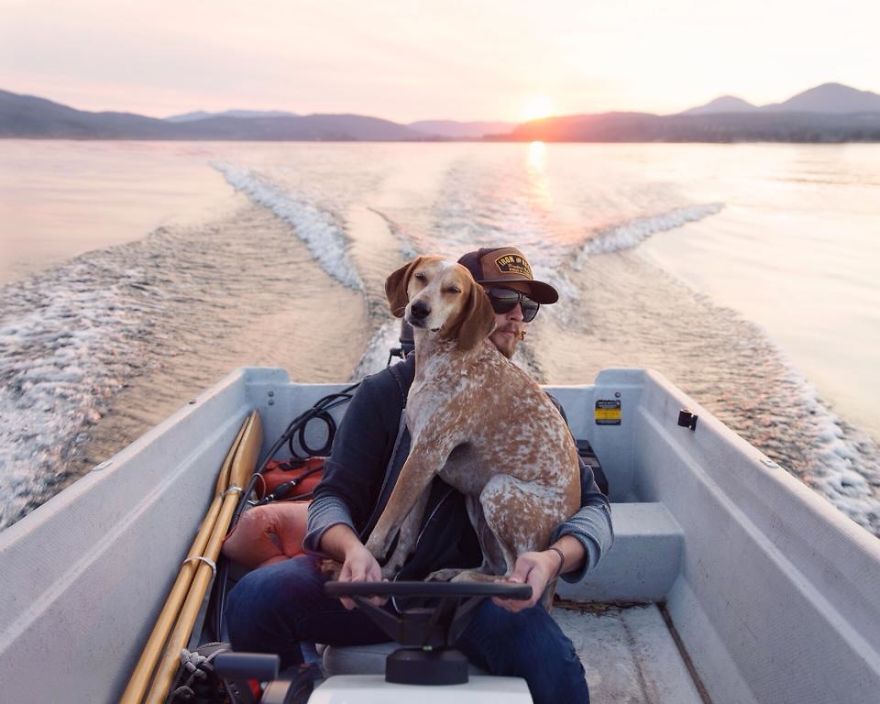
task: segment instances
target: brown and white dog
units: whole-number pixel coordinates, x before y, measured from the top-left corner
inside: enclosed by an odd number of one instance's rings
[[[388,502],[365,546],[381,563],[399,532],[397,547],[382,568],[384,577],[394,574],[414,547],[433,477],[437,474],[465,495],[469,517],[477,533],[485,560],[479,570],[443,570],[430,578],[488,580],[511,575],[518,554],[547,548],[552,530],[576,512],[580,505],[579,466],[575,444],[564,419],[549,398],[526,373],[503,356],[488,339],[494,325],[494,314],[487,295],[465,267],[436,256],[422,256],[388,276],[385,290],[392,313],[413,325],[416,357],[415,377],[407,398],[406,417],[412,440],[410,452]]]

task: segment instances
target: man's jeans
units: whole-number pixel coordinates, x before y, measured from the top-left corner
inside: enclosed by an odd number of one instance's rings
[[[318,642],[341,646],[387,642],[389,638],[360,611],[345,609],[337,599],[323,595],[324,576],[319,571],[317,558],[300,556],[249,572],[230,592],[226,615],[233,649],[243,652],[274,652],[281,656],[283,668],[302,663],[303,657],[298,642]],[[485,600],[474,612],[473,618],[455,645],[476,665],[495,675],[524,677],[536,704],[581,704],[590,701],[583,667],[572,644],[549,614],[539,605],[515,615]]]

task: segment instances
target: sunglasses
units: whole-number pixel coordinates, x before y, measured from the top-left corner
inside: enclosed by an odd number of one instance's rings
[[[496,314],[504,314],[509,312],[514,309],[518,303],[521,307],[523,318],[523,322],[531,322],[536,316],[540,307],[539,303],[531,299],[525,295],[515,290],[503,288],[490,288],[486,290],[492,307]]]

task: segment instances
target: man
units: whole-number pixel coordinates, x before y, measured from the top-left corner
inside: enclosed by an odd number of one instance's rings
[[[573,646],[549,614],[537,603],[547,585],[558,575],[575,582],[598,561],[613,539],[608,501],[596,485],[591,469],[581,464],[582,509],[555,530],[549,550],[519,555],[510,581],[531,584],[534,595],[529,602],[495,599],[482,603],[455,645],[474,663],[493,674],[525,677],[535,703],[589,702],[585,673]],[[409,450],[409,436],[403,421],[403,411],[416,366],[413,354],[404,361],[363,380],[336,435],[323,479],[310,506],[305,548],[342,562],[340,581],[381,581],[380,566],[363,544],[384,506]],[[327,578],[319,572],[319,556],[305,555],[259,569],[246,575],[230,593],[227,614],[231,641],[236,650],[279,652],[284,667],[303,662],[299,642],[316,641],[340,646],[384,642],[389,638],[348,600],[339,601],[323,596],[322,587]],[[495,313],[495,328],[489,338],[502,354],[510,358],[541,305],[557,302],[558,295],[551,285],[534,280],[527,259],[514,247],[470,251],[459,260],[486,290]],[[463,496],[435,477],[417,547],[399,573],[400,579],[420,579],[441,568],[478,566],[482,561],[478,541],[468,520]]]

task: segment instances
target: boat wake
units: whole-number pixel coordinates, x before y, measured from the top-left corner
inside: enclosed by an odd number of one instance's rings
[[[880,448],[871,438],[836,415],[768,337],[761,328],[692,289],[631,249],[609,256],[595,256],[585,261],[582,270],[573,272],[572,279],[581,292],[570,308],[581,311],[578,316],[569,316],[557,328],[565,338],[545,346],[554,359],[554,382],[578,384],[605,367],[649,367],[658,370],[741,436],[835,505],[839,510],[876,535],[880,535]]]
[[[490,167],[463,157],[439,174],[435,190],[411,189],[400,179],[383,191],[386,166],[378,163],[353,176],[352,169],[285,163],[258,169],[218,162],[212,167],[248,200],[239,213],[188,231],[160,229],[141,241],[97,251],[0,290],[0,525],[8,525],[87,469],[139,435],[197,390],[208,386],[237,365],[255,364],[285,367],[300,381],[356,380],[385,366],[390,348],[398,346],[399,321],[388,316],[381,284],[394,265],[423,252],[458,255],[475,248],[515,244],[528,254],[537,278],[550,282],[561,292],[560,303],[543,309],[516,358],[539,382],[588,384],[601,367],[656,367],[741,435],[876,534],[880,534],[880,451],[874,441],[836,416],[772,346],[761,330],[693,291],[636,255],[638,245],[654,235],[720,214],[723,203],[692,204],[677,191],[652,183],[637,191],[598,184],[560,209],[536,178],[502,159]],[[352,212],[380,216],[388,230],[360,228]]]
[[[153,426],[192,396],[242,365],[278,366],[309,381],[337,381],[350,373],[364,338],[362,293],[343,286],[326,275],[304,243],[291,235],[290,226],[266,209],[248,204],[237,214],[192,228],[160,228],[141,240],[94,251],[0,289],[0,528],[14,522]],[[333,325],[327,324],[327,310],[333,310]],[[339,330],[345,330],[348,339],[341,343]]]
[[[791,406],[801,409],[804,424],[809,428],[810,443],[796,469],[800,479],[831,501],[841,511],[876,535],[880,536],[880,446],[865,433],[838,416],[823,401],[818,393],[804,377],[792,367],[789,373],[789,381],[794,398]]]
[[[146,284],[141,267],[117,268],[105,257],[85,255],[46,273],[0,289],[0,307],[4,312],[0,328],[0,492],[0,529],[53,494],[71,477],[66,469],[72,456],[88,438],[87,430],[106,413],[113,395],[144,366],[143,343],[151,325],[150,309],[161,306],[162,293]]]
[[[272,183],[269,179],[248,169],[238,168],[227,164],[217,163],[213,165],[237,191],[244,193],[255,204],[269,209],[292,227],[294,232],[307,246],[315,259],[328,274],[343,285],[362,292],[364,286],[354,263],[348,253],[349,239],[342,224],[336,215],[320,208],[306,199]]]
[[[619,251],[633,248],[655,234],[676,229],[688,223],[695,222],[720,213],[724,206],[721,202],[677,208],[660,214],[631,219],[619,225],[604,229],[596,233],[588,239],[572,265],[580,269],[586,259],[595,255]]]

